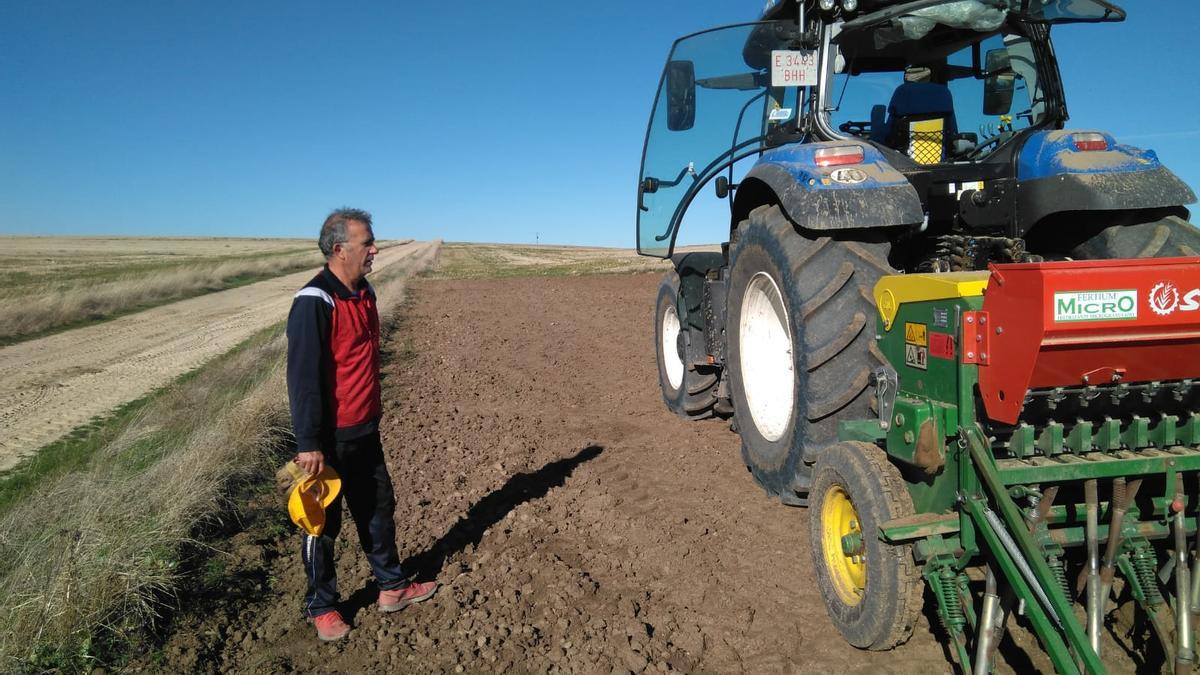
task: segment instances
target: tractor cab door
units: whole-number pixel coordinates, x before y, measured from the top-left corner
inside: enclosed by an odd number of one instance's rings
[[[673,45],[661,78],[646,137],[639,180],[637,224],[639,254],[669,258],[683,215],[703,185],[731,166],[734,161],[759,152],[764,135],[771,125],[794,123],[798,113],[796,87],[771,89],[770,50],[779,48],[796,24],[785,22],[763,22],[717,28],[682,38]]]

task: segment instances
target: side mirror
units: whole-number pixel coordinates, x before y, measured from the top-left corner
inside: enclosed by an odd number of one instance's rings
[[[667,126],[669,131],[681,131],[690,129],[694,126],[696,106],[695,100],[696,88],[694,65],[692,61],[671,61],[667,63],[666,80],[667,108]]]
[[[1007,49],[996,49],[987,51],[985,62],[986,69],[984,87],[983,114],[988,115],[998,115],[1007,114],[1011,108],[1016,76],[1011,67],[1011,60]]]
[[[715,191],[717,199],[724,199],[737,188],[737,185],[730,182],[726,176],[718,176],[715,180]]]

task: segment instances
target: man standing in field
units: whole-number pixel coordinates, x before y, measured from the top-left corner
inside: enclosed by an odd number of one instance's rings
[[[342,477],[341,494],[325,509],[325,526],[320,536],[303,535],[302,557],[308,582],[303,611],[315,624],[319,640],[332,641],[344,637],[350,630],[338,611],[334,543],[341,525],[341,500],[344,495],[357,529],[360,541],[380,590],[379,611],[392,612],[433,596],[437,583],[408,583],[402,573],[395,538],[393,489],[384,459],[380,437],[379,321],[374,290],[366,280],[376,253],[370,213],[345,207],[330,214],[321,228],[318,245],[328,261],[323,270],[296,293],[287,323],[287,380],[291,412],[298,453],[294,461],[312,476],[328,464]]]

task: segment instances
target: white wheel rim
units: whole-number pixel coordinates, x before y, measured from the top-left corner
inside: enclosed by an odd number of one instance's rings
[[[786,309],[779,288],[770,276],[760,272],[751,279],[743,296],[739,321],[739,364],[746,403],[757,430],[768,441],[776,441],[781,438],[792,418],[794,403],[794,379],[792,345]]]
[[[663,360],[664,369],[672,389],[678,390],[682,386],[684,371],[684,365],[678,354],[678,338],[680,331],[680,324],[676,310],[673,306],[667,308],[662,317],[661,338],[660,352]]]

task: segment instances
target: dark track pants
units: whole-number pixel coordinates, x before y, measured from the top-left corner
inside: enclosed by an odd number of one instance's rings
[[[334,555],[334,542],[340,530],[342,518],[341,502],[345,499],[357,529],[360,542],[380,589],[389,590],[406,585],[397,552],[393,517],[395,506],[393,488],[384,460],[379,433],[377,431],[360,438],[337,442],[331,451],[325,451],[325,462],[336,470],[342,481],[340,495],[325,509],[326,524],[319,537],[303,535],[302,557],[308,582],[303,611],[306,617],[314,617],[335,609],[338,601]]]

